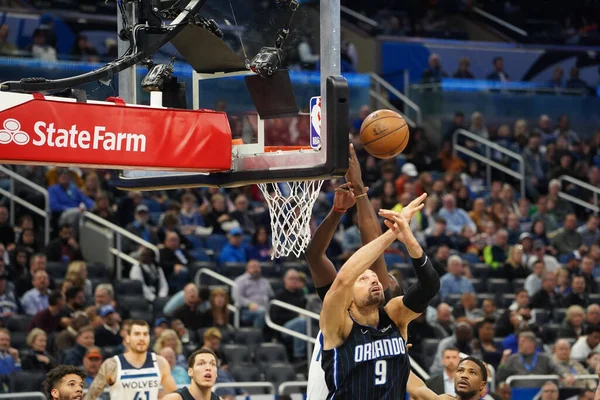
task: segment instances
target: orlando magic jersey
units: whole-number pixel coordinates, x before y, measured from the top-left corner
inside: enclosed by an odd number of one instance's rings
[[[145,364],[140,368],[136,368],[129,363],[125,358],[124,353],[114,357],[117,363],[117,377],[115,382],[110,388],[110,395],[112,400],[154,400],[158,399],[159,390],[161,382],[161,375],[157,360],[156,354],[152,352],[147,352]]]
[[[329,392],[325,378],[325,373],[321,365],[322,359],[322,348],[323,336],[321,331],[319,331],[312,355],[308,373],[307,396],[307,400],[325,400]]]
[[[182,400],[195,400],[195,398],[193,397],[189,391],[188,387],[185,387],[178,389],[174,392],[181,396]],[[213,392],[212,391],[210,400],[220,400],[219,396],[218,396]]]
[[[325,371],[325,376],[329,392],[327,399],[338,400],[397,400],[406,398],[406,387],[410,371],[410,364],[405,342],[395,324],[389,317],[382,306],[379,310],[379,324],[378,329],[361,325],[354,321],[351,331],[342,345],[330,350],[323,350],[322,366]]]

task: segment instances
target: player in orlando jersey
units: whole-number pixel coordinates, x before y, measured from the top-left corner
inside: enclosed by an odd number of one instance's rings
[[[356,202],[358,215],[358,224],[363,245],[372,241],[381,235],[381,229],[379,220],[367,195],[367,191],[362,182],[360,167],[353,146],[350,146],[350,154],[349,169],[345,179],[352,184],[352,190],[347,190],[343,187],[335,191],[334,205],[331,211],[317,229],[306,252],[306,257],[314,284],[320,299],[324,298],[336,276],[336,269],[325,253],[346,210],[352,207]],[[436,294],[439,287],[439,278],[428,258],[425,256],[413,262],[419,282],[408,289],[407,293],[411,293],[409,300],[413,311],[421,311],[425,310],[429,302]],[[312,356],[309,372],[307,392],[307,400],[321,400],[326,398],[329,392],[325,379],[325,374],[322,368],[322,333],[319,332]],[[389,276],[382,254],[370,267],[376,273],[385,291],[385,297],[386,301],[403,294],[396,280]],[[417,199],[402,209],[401,213],[411,219],[418,210],[418,206],[424,199]],[[404,339],[408,335],[404,327],[402,333]]]
[[[150,343],[149,325],[146,321],[136,320],[132,321],[126,336],[127,352],[110,358],[102,364],[96,377],[90,387],[84,400],[97,400],[102,394],[106,386],[110,386],[110,395],[112,400],[157,400],[161,384],[165,393],[170,393],[176,390],[176,385],[171,373],[170,367],[165,358],[148,351]]]
[[[456,397],[447,394],[437,395],[433,391],[426,387],[425,383],[413,373],[411,372],[408,382],[407,389],[410,396],[413,400],[479,400],[484,394],[488,377],[488,372],[486,367],[483,362],[473,357],[466,357],[459,362],[454,378],[454,384]]]
[[[212,388],[216,382],[217,376],[217,366],[218,364],[217,357],[212,350],[205,348],[201,348],[193,353],[188,360],[188,374],[192,380],[190,385],[179,389],[163,398],[163,400],[220,400],[219,396],[212,392]]]
[[[81,368],[70,365],[60,365],[60,366],[53,368],[48,374],[46,379],[43,384],[48,400],[82,400],[84,387],[83,380],[86,376],[86,372]]]

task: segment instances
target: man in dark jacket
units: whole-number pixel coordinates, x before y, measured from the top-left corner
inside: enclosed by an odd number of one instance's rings
[[[79,330],[75,345],[65,353],[62,363],[67,365],[82,366],[83,364],[83,359],[86,353],[88,348],[94,346],[94,330],[93,326],[89,325],[84,327]]]

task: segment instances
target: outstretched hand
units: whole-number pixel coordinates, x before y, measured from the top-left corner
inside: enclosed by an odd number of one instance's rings
[[[349,146],[349,167],[347,172],[345,176],[346,181],[352,183],[353,188],[358,196],[366,191],[366,189],[363,182],[360,164],[357,158],[354,147],[351,143]]]
[[[413,216],[424,207],[424,201],[427,195],[423,194],[403,208],[401,212],[397,212],[383,209],[379,210],[379,215],[387,219],[384,222],[387,227],[394,232],[398,240],[405,243],[410,237],[414,237],[409,225]]]
[[[352,207],[353,207],[356,201],[351,181],[342,185],[335,189],[334,194],[333,207],[337,210],[347,210]]]
[[[389,219],[394,215],[398,214],[406,217],[409,222],[414,216],[417,212],[424,208],[424,202],[427,197],[427,193],[423,193],[422,195],[410,202],[407,206],[403,207],[400,213],[389,210],[381,209],[379,213],[382,217]]]

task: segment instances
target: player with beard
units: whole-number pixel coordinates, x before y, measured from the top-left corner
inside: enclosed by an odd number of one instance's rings
[[[96,377],[90,387],[84,400],[96,400],[101,396],[107,386],[110,386],[110,395],[112,400],[157,400],[161,384],[165,393],[170,393],[176,390],[176,385],[171,373],[170,366],[164,357],[148,351],[150,343],[150,329],[147,322],[139,320],[133,320],[125,337],[127,348],[126,353],[109,358],[102,364]]]
[[[408,382],[407,389],[410,396],[413,400],[478,400],[484,395],[488,378],[488,372],[486,366],[479,360],[473,357],[467,357],[460,361],[454,377],[454,384],[456,397],[447,394],[437,395],[433,391],[426,387],[425,383],[413,373],[411,372]]]
[[[189,386],[181,388],[163,398],[162,400],[220,400],[219,396],[212,392],[212,388],[216,382],[217,376],[217,370],[218,362],[216,354],[212,350],[205,348],[201,348],[193,353],[188,360],[188,374],[192,380]]]
[[[368,197],[368,189],[363,185],[359,161],[351,144],[349,166],[346,176],[347,185],[336,188],[332,210],[318,227],[306,251],[306,258],[317,293],[322,300],[330,289],[337,273],[333,264],[327,256],[326,251],[345,212],[356,204],[357,208],[358,223],[362,244],[366,245],[382,235],[380,222]],[[416,313],[404,313],[405,318],[400,327],[400,334],[406,339],[408,323],[426,309],[431,299],[436,295],[439,288],[439,276],[435,271],[431,262],[411,235],[410,246],[413,251],[409,253],[411,257],[421,253],[420,258],[413,258],[412,262],[418,281],[409,288],[403,299],[404,306]],[[307,392],[307,400],[323,400],[328,396],[329,392],[322,363],[323,359],[323,335],[321,331],[317,334],[317,341],[314,347],[309,369]],[[388,301],[394,297],[405,295],[397,280],[389,274],[383,255],[380,255],[370,267],[377,275],[385,291],[385,300]],[[410,220],[419,209],[426,196],[424,194],[402,209],[400,213]]]
[[[409,322],[417,317],[427,306],[431,293],[414,293],[414,288],[408,290],[406,296],[393,298],[384,306],[385,301],[383,287],[376,273],[368,269],[396,239],[404,243],[410,256],[417,264],[415,269],[419,270],[428,260],[413,234],[409,225],[410,220],[407,215],[387,210],[380,210],[380,215],[386,219],[385,223],[389,230],[379,237],[361,248],[342,266],[324,300],[320,321],[323,354],[322,363],[329,392],[328,399],[338,399],[369,400],[374,399],[389,400],[404,399],[410,370],[410,363],[406,345],[406,332]],[[426,196],[422,195],[415,206],[415,212],[421,210]],[[434,280],[424,284],[436,292],[439,287],[439,278],[435,288]]]
[[[86,376],[85,371],[81,368],[69,365],[60,365],[49,372],[46,379],[43,384],[44,390],[49,400],[82,400],[84,386],[83,381]]]

